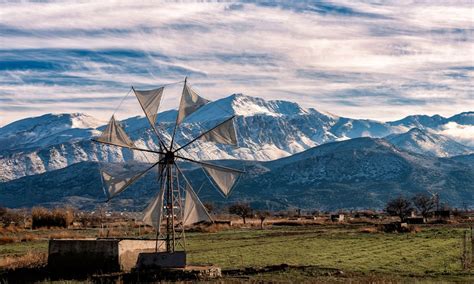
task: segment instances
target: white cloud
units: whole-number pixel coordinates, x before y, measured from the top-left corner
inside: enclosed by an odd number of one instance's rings
[[[455,122],[449,122],[443,126],[440,132],[442,134],[450,137],[466,145],[474,147],[474,126],[472,125],[462,125],[458,124]]]
[[[59,110],[66,112],[85,111],[101,117],[106,116],[104,109],[110,109],[127,90],[130,85],[147,86],[180,80],[186,75],[206,97],[215,99],[236,92],[272,99],[295,100],[303,105],[346,116],[388,120],[415,113],[450,115],[474,109],[472,84],[474,59],[472,3],[411,3],[394,2],[383,5],[343,0],[329,3],[317,2],[303,6],[297,2],[275,2],[274,7],[255,4],[244,4],[235,9],[231,3],[157,3],[134,1],[59,2],[47,3],[0,3],[0,58],[28,66],[0,68],[0,125],[21,117]],[[178,96],[173,94],[165,102],[164,109],[176,106]],[[57,64],[50,68],[33,66],[35,62]],[[94,107],[83,102],[85,97],[95,98]]]

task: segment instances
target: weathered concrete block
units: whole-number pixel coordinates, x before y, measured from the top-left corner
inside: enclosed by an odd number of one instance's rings
[[[132,240],[110,239],[64,240],[49,240],[49,246],[48,265],[49,269],[64,273],[68,271],[72,273],[105,272],[129,271],[136,265],[139,253],[144,252],[155,252],[156,240]]]
[[[163,252],[154,253],[156,252],[148,253],[140,253],[138,258],[137,265],[137,270],[143,270],[161,268],[184,268],[186,265],[186,253],[183,251],[177,251],[173,253]]]

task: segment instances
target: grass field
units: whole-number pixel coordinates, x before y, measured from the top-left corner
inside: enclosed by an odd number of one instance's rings
[[[465,229],[445,226],[435,227],[424,227],[421,232],[404,234],[382,233],[363,233],[360,226],[342,225],[312,225],[314,226],[275,227],[262,230],[251,228],[239,228],[212,233],[187,233],[188,263],[213,263],[224,269],[233,269],[284,264],[295,266],[309,266],[340,269],[345,273],[354,273],[355,277],[374,275],[381,275],[395,279],[410,277],[425,279],[474,281],[473,271],[462,271],[460,259],[461,249],[461,238]],[[23,242],[0,245],[0,256],[22,255],[28,252],[47,252],[47,240],[34,240],[36,241]],[[296,270],[287,270],[276,273],[262,273],[251,276],[257,279],[279,279],[283,280],[298,279],[308,280],[314,278],[318,272],[307,268]],[[98,232],[96,230],[80,231],[80,236],[92,236]],[[35,231],[38,237],[47,236],[47,232]]]
[[[366,273],[392,274],[402,276],[463,276],[470,276],[461,271],[460,258],[462,229],[448,228],[428,228],[419,233],[409,234],[361,233],[357,228],[346,228],[338,226],[323,226],[319,227],[292,227],[274,228],[270,230],[235,230],[222,232],[215,234],[195,234],[188,236],[190,262],[208,262],[217,264],[224,268],[247,267],[254,267],[281,264],[328,267],[341,269],[347,271]]]

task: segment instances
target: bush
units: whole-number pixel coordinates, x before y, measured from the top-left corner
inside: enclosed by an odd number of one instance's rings
[[[0,208],[0,225],[3,225],[3,227],[6,227],[12,224],[17,225],[24,222],[24,220],[23,216],[20,211],[16,210],[8,209],[4,208]]]
[[[61,227],[66,228],[71,225],[74,220],[74,215],[72,210],[68,208],[57,208],[50,211],[48,209],[41,207],[36,207],[32,209],[32,229],[44,227],[50,228],[51,227]]]

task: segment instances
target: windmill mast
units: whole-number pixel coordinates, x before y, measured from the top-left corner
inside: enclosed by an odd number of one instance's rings
[[[166,177],[163,185],[164,191],[164,205],[166,221],[166,230],[161,238],[165,241],[165,246],[166,252],[172,253],[173,252],[180,248],[185,249],[183,220],[182,215],[183,211],[181,199],[181,190],[179,182],[179,173],[176,168],[174,152],[165,150],[166,152],[164,162],[165,171],[162,173]]]

